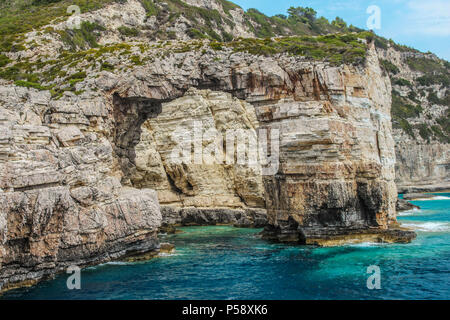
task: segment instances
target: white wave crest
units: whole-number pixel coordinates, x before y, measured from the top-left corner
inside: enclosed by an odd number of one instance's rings
[[[421,210],[417,208],[414,208],[410,210],[402,211],[398,212],[398,216],[407,216],[412,215],[419,212]]]
[[[449,223],[441,222],[409,222],[407,223],[402,223],[403,228],[404,227],[409,228],[419,231],[428,232],[441,232],[450,231],[450,225]]]
[[[93,270],[104,266],[113,265],[121,266],[134,264],[132,262],[120,261],[111,261],[109,262],[108,262],[100,264],[93,266],[87,267],[86,270]]]
[[[383,243],[373,242],[363,242],[359,243],[351,243],[347,244],[347,246],[354,247],[360,247],[364,248],[369,247],[381,246],[385,245]]]
[[[109,261],[111,262],[107,262],[103,264],[100,264],[100,266],[103,265],[129,265],[133,264],[132,262],[120,261]]]
[[[158,256],[161,257],[176,256],[178,256],[182,254],[171,252],[173,253],[169,253],[163,252],[164,253],[159,253]]]
[[[421,198],[413,199],[413,201],[422,201],[439,200],[450,200],[450,197],[446,196],[433,196],[435,197],[427,198]]]

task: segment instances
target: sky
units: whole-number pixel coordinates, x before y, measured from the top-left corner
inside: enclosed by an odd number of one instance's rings
[[[374,0],[370,1],[364,0],[241,0],[230,0],[245,9],[254,8],[270,16],[280,13],[286,14],[287,9],[292,6],[310,7],[316,10],[318,17],[323,16],[331,21],[337,16],[341,17],[349,24],[362,28],[367,29],[367,21],[373,12],[367,13],[368,6],[377,5],[380,9],[380,29],[373,29],[376,33],[384,37],[393,39],[397,43],[412,47],[424,52],[430,51],[450,62],[450,0]]]

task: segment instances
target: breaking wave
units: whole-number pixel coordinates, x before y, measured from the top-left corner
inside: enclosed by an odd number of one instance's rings
[[[405,227],[413,229],[418,231],[429,232],[441,232],[450,231],[450,227],[449,223],[443,222],[410,222],[406,223],[402,223],[402,226]]]
[[[421,210],[417,208],[414,208],[410,210],[402,211],[398,212],[397,216],[407,216],[415,214],[419,212]]]

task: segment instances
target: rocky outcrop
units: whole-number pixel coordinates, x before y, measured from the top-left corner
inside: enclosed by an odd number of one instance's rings
[[[409,138],[404,139],[404,134],[397,134],[401,138],[396,144],[396,180],[398,187],[400,193],[428,191],[438,191],[450,189],[450,144],[434,141],[429,142],[413,140]]]
[[[216,119],[206,107],[214,105],[221,93],[187,91],[192,87],[228,92],[237,98],[253,105],[260,128],[279,132],[279,166],[274,174],[263,177],[266,207],[270,226],[270,237],[282,241],[304,242],[309,238],[343,235],[350,229],[353,235],[370,230],[371,236],[380,233],[377,239],[399,239],[387,236],[389,228],[395,225],[396,188],[394,182],[394,143],[390,134],[390,87],[388,79],[383,76],[373,49],[369,51],[365,66],[344,65],[340,67],[283,55],[272,57],[255,56],[247,53],[234,52],[227,48],[212,51],[204,47],[188,52],[172,52],[161,60],[156,57],[153,63],[136,69],[122,77],[106,74],[96,80],[96,84],[120,96],[121,101],[145,99],[162,103],[160,116],[142,122],[145,128],[135,126],[135,139],[129,145],[129,151],[123,154],[133,155],[124,160],[130,167],[129,183],[148,183],[147,175],[154,176],[162,181],[160,193],[169,195],[164,201],[178,203],[193,201],[209,188],[201,173],[205,168],[193,166],[174,171],[166,163],[165,154],[170,143],[167,133],[162,132],[160,137],[153,136],[164,123],[167,129],[170,118],[191,120],[206,116],[212,126],[217,127]],[[150,159],[145,153],[145,144],[159,152],[160,158]],[[220,189],[226,184],[219,179],[217,191],[232,198],[232,192]],[[179,194],[173,198],[174,190],[168,189],[172,182]],[[409,240],[412,234],[399,230],[399,236],[403,232]],[[168,119],[164,117],[164,105],[167,107]],[[214,171],[222,170],[219,165]],[[190,61],[182,64],[176,61]]]
[[[16,58],[26,58],[31,57],[37,53],[42,55],[46,54],[52,56],[57,55],[60,49],[86,49],[92,44],[84,41],[78,34],[78,42],[73,40],[77,28],[82,28],[82,23],[89,23],[97,27],[95,35],[96,43],[103,45],[118,43],[122,42],[167,40],[187,40],[199,38],[213,38],[217,40],[223,40],[223,38],[256,37],[253,25],[258,26],[257,22],[244,13],[243,9],[233,3],[231,8],[224,9],[222,2],[218,0],[199,1],[195,0],[170,0],[166,1],[152,0],[143,1],[137,0],[127,0],[125,1],[105,1],[104,7],[98,10],[85,12],[67,19],[67,16],[60,17],[55,23],[47,25],[43,29],[29,32],[23,44],[25,49],[19,53],[9,52],[9,56]],[[123,32],[124,28],[130,32]],[[84,33],[91,33],[89,29]]]
[[[9,55],[12,60],[24,54],[28,59],[30,70],[40,65],[39,73],[47,75],[62,67],[57,75],[48,78],[44,84],[52,86],[52,94],[42,86],[33,85],[42,91],[17,86],[30,84],[26,82],[12,83],[3,81],[0,85],[0,220],[0,284],[5,288],[39,280],[60,271],[73,264],[84,266],[114,259],[138,260],[152,257],[159,249],[157,228],[175,225],[232,224],[238,226],[266,226],[264,237],[272,240],[320,245],[332,245],[352,241],[407,242],[414,238],[414,233],[397,227],[395,208],[397,194],[394,178],[394,144],[390,120],[390,82],[382,72],[372,43],[366,48],[356,36],[350,36],[354,41],[332,56],[348,63],[333,63],[275,51],[290,41],[285,39],[266,39],[269,51],[258,50],[266,45],[256,41],[237,41],[234,47],[210,41],[184,41],[118,44],[80,52],[57,55],[60,43],[39,46],[32,50]],[[245,140],[236,139],[236,149],[243,142],[244,162],[240,161],[228,142],[223,147],[222,162],[213,162],[210,154],[202,152],[196,162],[195,146],[218,146],[230,130],[243,131]],[[193,146],[186,154],[189,161],[173,162],[170,157],[179,142],[178,138]],[[250,163],[254,149],[258,149],[259,161]],[[264,140],[263,152],[251,142]],[[319,50],[331,50],[337,49],[323,44]],[[134,17],[119,15],[130,22]],[[136,7],[138,20],[143,13]],[[361,59],[345,60],[353,55]],[[247,45],[257,46],[245,51]],[[173,135],[181,128],[181,134]]]
[[[137,187],[157,189],[160,204],[165,205],[163,212],[163,225],[196,225],[229,224],[260,227],[266,224],[264,188],[260,165],[251,166],[228,162],[226,158],[235,157],[235,148],[232,149],[233,154],[227,154],[226,150],[221,150],[222,161],[215,156],[218,145],[216,141],[220,138],[221,143],[226,141],[226,133],[242,131],[245,135],[257,136],[258,123],[254,107],[250,104],[233,97],[229,93],[190,89],[184,96],[162,105],[161,112],[157,117],[149,119],[142,124],[139,143],[135,147],[135,157],[129,179],[131,184]],[[171,160],[172,153],[178,146],[177,132],[181,133],[182,137],[188,144],[188,160],[178,164]]]
[[[29,58],[36,54],[55,56],[61,49],[87,49],[96,44],[104,45],[124,42],[170,40],[180,40],[207,39],[227,42],[240,37],[246,38],[296,35],[300,29],[303,34],[312,35],[317,35],[340,32],[363,31],[352,26],[347,28],[323,19],[312,27],[310,21],[303,19],[293,19],[288,23],[286,18],[269,17],[253,8],[247,12],[237,5],[226,0],[101,0],[90,6],[82,6],[81,14],[70,16],[66,15],[67,4],[61,3],[51,3],[47,10],[53,10],[56,19],[49,25],[30,25],[28,35],[21,41],[20,51],[9,52],[8,56],[15,58]],[[39,3],[39,6],[47,5]],[[27,10],[33,10],[32,6]]]
[[[157,231],[162,221],[157,195],[153,190],[122,187],[113,148],[107,137],[111,128],[103,127],[109,112],[106,106],[97,99],[71,99],[67,97],[59,101],[51,100],[49,92],[41,92],[13,86],[1,86],[0,91],[0,129],[2,136],[0,147],[0,287],[4,290],[16,286],[32,283],[61,271],[72,265],[81,267],[138,254],[158,251]]]
[[[161,206],[161,212],[163,217],[162,230],[178,226],[218,225],[232,225],[238,227],[250,227],[261,228],[267,226],[267,215],[265,209],[248,208],[246,209],[233,209],[221,207],[211,208],[205,208],[170,206]]]
[[[398,198],[397,201],[396,208],[397,212],[410,210],[419,209],[420,209],[420,207],[413,204],[403,199]]]
[[[140,141],[135,147],[135,170],[131,174],[130,179],[133,186],[148,187],[157,190],[159,198],[161,204],[169,204],[178,203],[185,207],[209,207],[213,208],[222,207],[235,208],[250,207],[265,208],[264,190],[260,165],[251,166],[234,163],[234,154],[228,155],[225,149],[222,153],[223,161],[216,161],[215,151],[217,144],[218,133],[222,141],[226,141],[226,134],[228,130],[241,130],[246,134],[256,137],[259,124],[256,118],[255,109],[252,105],[233,97],[226,93],[191,89],[182,97],[167,103],[163,103],[161,112],[156,118],[151,118],[142,124],[141,129]],[[173,150],[178,147],[181,141],[177,141],[177,130],[182,134],[184,139],[189,143],[188,152],[189,159],[180,163],[175,163],[171,158]],[[214,150],[206,150],[207,144],[214,146]],[[225,161],[229,157],[233,157],[233,162]],[[234,153],[236,148],[231,148]]]
[[[429,199],[435,197],[436,195],[429,193],[407,193],[403,195],[403,199],[408,200],[426,199]]]
[[[346,31],[357,31],[354,27],[339,29],[336,24],[316,24],[311,28],[311,22],[300,18],[294,27],[287,23],[280,16],[270,18],[255,10],[246,12],[236,5],[227,1],[218,0],[152,1],[126,0],[128,1],[105,1],[100,10],[83,12],[78,18],[61,17],[48,26],[40,26],[27,34],[17,47],[22,49],[6,53],[5,58],[28,60],[32,60],[39,56],[57,56],[62,49],[87,49],[94,44],[107,45],[115,44],[125,41],[130,42],[141,41],[205,39],[229,41],[241,37],[264,37],[296,34],[299,30],[306,34],[322,34]],[[377,41],[379,58],[391,66],[388,71],[393,84],[394,103],[400,114],[394,113],[394,125],[393,134],[396,146],[396,182],[400,192],[419,191],[438,191],[450,188],[449,141],[448,125],[450,91],[448,87],[449,75],[448,62],[440,60],[432,54],[425,54],[413,49],[398,45],[378,37]],[[72,29],[75,22],[91,23],[82,31]],[[89,39],[84,39],[83,34],[89,34]],[[45,78],[44,85],[48,84]]]

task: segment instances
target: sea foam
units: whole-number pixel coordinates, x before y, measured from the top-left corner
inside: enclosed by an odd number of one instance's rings
[[[414,209],[398,212],[398,214],[396,215],[401,216],[407,216],[415,214],[419,212],[421,210],[417,208],[412,208]]]
[[[434,196],[436,197],[426,198],[421,198],[413,199],[413,201],[421,201],[438,200],[450,200],[450,197],[446,196]]]
[[[411,228],[417,231],[430,232],[439,232],[450,231],[450,227],[449,223],[441,222],[409,222],[407,223],[402,223],[403,228],[404,227]]]
[[[353,247],[357,247],[364,248],[380,246],[384,246],[386,244],[375,242],[362,242],[358,243],[350,243],[345,246]]]

